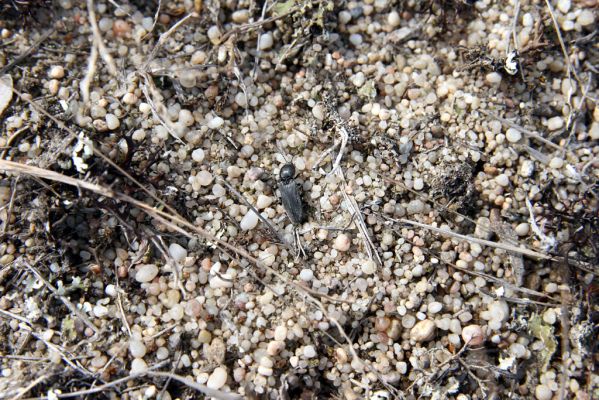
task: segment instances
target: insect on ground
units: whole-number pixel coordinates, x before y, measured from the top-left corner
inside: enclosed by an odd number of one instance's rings
[[[280,168],[279,177],[279,182],[278,186],[283,206],[290,220],[294,226],[294,236],[297,248],[298,248],[298,253],[305,257],[305,252],[301,244],[297,228],[297,226],[307,221],[307,215],[302,197],[302,192],[299,184],[296,180],[296,170],[294,165],[292,162],[288,162]]]

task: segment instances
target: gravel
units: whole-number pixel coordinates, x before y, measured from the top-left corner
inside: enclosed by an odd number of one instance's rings
[[[0,391],[9,397],[54,398],[106,384],[105,397],[155,398],[202,397],[186,381],[245,398],[391,398],[396,391],[406,398],[555,398],[587,399],[599,385],[593,370],[594,297],[596,253],[599,114],[596,72],[599,62],[592,35],[597,13],[588,1],[509,2],[447,0],[392,2],[385,0],[339,2],[303,0],[262,3],[247,1],[211,2],[172,0],[156,10],[156,2],[131,2],[55,0],[48,11],[41,1],[19,18],[12,1],[1,7],[0,97],[2,165],[0,184],[0,293],[0,330],[3,334]],[[294,225],[280,199],[280,170],[290,162],[296,167],[293,181],[304,206],[306,221]],[[128,375],[149,369],[178,375],[169,381],[147,373],[128,380]],[[87,4],[92,2],[101,37],[94,36]],[[556,43],[558,26],[566,50]],[[49,119],[42,109],[71,130]]]

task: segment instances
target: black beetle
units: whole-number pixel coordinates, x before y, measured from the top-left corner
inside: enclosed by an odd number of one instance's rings
[[[295,166],[291,163],[286,163],[281,169],[279,175],[280,179],[279,188],[283,205],[290,219],[293,224],[300,224],[306,221],[307,217],[302,199],[301,192],[295,179]]]

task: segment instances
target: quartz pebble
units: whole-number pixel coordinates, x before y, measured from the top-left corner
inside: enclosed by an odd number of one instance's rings
[[[145,356],[146,352],[146,347],[143,342],[143,341],[135,339],[131,339],[129,343],[129,350],[131,354],[134,358],[141,358]]]
[[[207,126],[211,129],[217,129],[221,128],[224,124],[224,119],[218,116],[216,116],[214,117],[208,121]]]
[[[313,271],[309,269],[302,269],[300,273],[300,279],[306,282],[308,282],[312,280],[314,276]]]
[[[180,245],[176,243],[172,243],[169,247],[169,253],[172,258],[177,262],[181,263],[187,256],[187,250],[185,249]]]
[[[146,264],[139,267],[139,268],[135,276],[136,281],[141,283],[148,282],[154,279],[157,275],[159,271],[158,266],[151,264]]]
[[[198,149],[200,148],[196,149],[192,152],[192,158],[195,162],[200,163],[204,160],[205,154],[203,149]]]
[[[310,345],[303,347],[303,354],[305,358],[312,358],[316,356],[317,354],[315,349],[314,346]]]
[[[216,367],[210,375],[206,383],[206,385],[208,388],[217,390],[222,388],[226,383],[228,376],[226,369],[222,367]]]
[[[148,367],[145,361],[141,358],[134,358],[131,364],[131,368],[130,370],[131,374],[141,373],[142,372],[146,371]]]
[[[506,138],[509,142],[514,143],[519,142],[522,137],[521,133],[519,130],[512,128],[508,128],[506,132]]]
[[[60,79],[64,77],[65,73],[64,68],[61,66],[52,66],[50,69],[48,76],[53,79]]]
[[[120,122],[118,118],[113,114],[108,113],[105,117],[106,123],[106,125],[109,130],[113,130],[117,129],[120,125]]]
[[[428,341],[434,338],[436,330],[436,326],[434,322],[430,320],[426,319],[419,322],[411,329],[410,334],[411,339],[417,342],[423,342]]]
[[[335,239],[333,247],[337,250],[343,252],[345,252],[349,250],[351,244],[351,240],[349,236],[343,233],[338,235]]]
[[[547,122],[547,128],[552,131],[557,130],[562,128],[564,124],[564,122],[563,118],[558,116],[559,117],[554,117],[550,118]]]
[[[538,400],[551,400],[553,396],[551,389],[545,385],[541,384],[536,386],[535,391],[535,398]]]
[[[254,229],[258,224],[259,218],[257,214],[252,210],[247,210],[249,211],[245,214],[240,223],[240,226],[242,230],[247,231]]]
[[[469,346],[480,346],[484,341],[484,334],[481,327],[478,325],[468,325],[462,329],[462,333],[461,333],[464,343],[468,343]]]
[[[196,175],[196,182],[201,186],[207,186],[211,184],[213,180],[214,179],[212,174],[209,171],[203,170]]]
[[[277,326],[277,327],[274,332],[274,339],[278,341],[285,341],[287,337],[288,330],[287,327],[280,325],[282,326]]]

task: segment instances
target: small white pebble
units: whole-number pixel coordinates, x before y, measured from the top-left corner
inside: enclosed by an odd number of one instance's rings
[[[519,236],[524,236],[528,235],[529,231],[529,224],[524,222],[517,225],[515,229],[515,233]]]
[[[187,250],[180,245],[176,243],[172,243],[169,247],[169,252],[170,256],[177,262],[180,263],[186,259],[187,255]]]
[[[114,114],[108,113],[105,118],[106,122],[106,124],[109,130],[113,130],[117,129],[120,125],[120,122],[118,118]]]
[[[463,328],[461,335],[464,342],[469,344],[469,346],[479,346],[485,341],[484,334],[482,328],[478,325],[469,325]]]
[[[208,37],[212,44],[217,45],[220,43],[220,39],[222,35],[220,29],[215,24],[208,29],[207,34]]]
[[[140,373],[146,371],[148,367],[146,363],[143,359],[139,358],[136,358],[132,361],[131,366],[131,374]]]
[[[552,158],[549,164],[549,167],[555,169],[559,169],[563,167],[564,161],[563,159],[558,157],[553,157],[555,158]]]
[[[138,101],[138,97],[134,94],[129,92],[123,96],[123,103],[130,105],[134,105]]]
[[[558,0],[557,4],[557,8],[561,13],[566,14],[569,12],[571,5],[571,0]]]
[[[410,334],[411,339],[417,342],[423,342],[428,341],[434,338],[436,330],[436,326],[434,322],[428,319],[423,320],[419,322],[411,329]]]
[[[274,201],[272,197],[261,194],[260,194],[256,202],[256,208],[260,209],[261,210],[266,208],[270,206],[273,202]]]
[[[441,311],[443,306],[442,303],[438,302],[431,302],[428,306],[428,312],[432,314],[435,314]]]
[[[259,219],[255,212],[251,210],[247,210],[249,211],[245,214],[240,223],[241,230],[248,231],[253,229],[257,226]]]
[[[271,32],[267,32],[263,34],[260,37],[259,45],[258,46],[260,50],[266,50],[270,49],[273,45],[274,42],[272,33]]]
[[[495,182],[499,185],[503,187],[505,187],[509,185],[509,178],[508,176],[504,174],[501,174],[495,177]]]
[[[216,116],[209,121],[207,125],[210,129],[217,129],[221,128],[224,124],[224,119],[220,117]]]
[[[594,12],[590,9],[583,9],[580,13],[577,18],[577,23],[582,26],[584,27],[591,26],[595,23],[595,16]]]
[[[314,346],[310,345],[308,345],[303,348],[303,354],[305,358],[312,358],[316,356],[317,354],[315,349]]]
[[[299,275],[300,279],[303,281],[308,282],[312,280],[314,276],[313,271],[310,269],[302,269]]]
[[[135,339],[131,339],[129,343],[129,350],[131,354],[134,358],[143,358],[145,355],[147,350],[145,345],[142,340]]]
[[[206,384],[208,388],[217,390],[222,388],[226,383],[228,376],[226,369],[222,367],[217,367],[210,375]]]
[[[535,398],[538,400],[551,400],[553,396],[552,392],[546,385],[542,384],[536,386],[535,391]]]
[[[399,26],[401,21],[400,18],[400,17],[397,11],[394,10],[388,14],[387,18],[387,22],[390,27],[395,28]]]
[[[550,118],[547,122],[547,128],[552,131],[557,130],[562,128],[564,124],[564,121],[562,117],[558,116]]]
[[[501,83],[502,78],[501,74],[500,74],[496,72],[491,72],[486,75],[486,80],[489,84],[496,85],[500,83]]]
[[[61,66],[52,66],[48,74],[50,78],[55,79],[61,79],[64,77],[65,73],[64,68]]]
[[[508,128],[506,132],[506,137],[509,142],[514,143],[519,142],[522,137],[522,135],[520,131],[514,128]]]
[[[362,272],[366,275],[371,275],[375,273],[377,269],[375,264],[374,261],[370,260],[367,261],[361,264],[361,268]]]
[[[351,244],[351,240],[349,236],[345,234],[341,233],[335,239],[333,247],[335,249],[342,252],[345,252],[349,250]]]
[[[350,43],[357,47],[358,46],[362,44],[363,40],[362,35],[361,35],[357,33],[353,33],[355,34],[351,34],[349,38]]]
[[[423,189],[424,185],[423,179],[421,178],[415,178],[413,186],[414,190],[419,191]]]
[[[274,335],[274,339],[278,341],[285,341],[287,337],[288,332],[288,328],[284,325],[280,325],[275,328]]]
[[[196,176],[196,183],[200,185],[201,186],[207,186],[211,184],[213,180],[214,179],[212,174],[208,171],[202,170]]]
[[[141,283],[148,282],[154,279],[157,275],[159,271],[158,267],[153,264],[145,264],[140,267],[137,272],[135,276],[136,281]]]
[[[325,117],[325,114],[324,105],[320,103],[318,103],[312,108],[312,112],[315,118],[316,118],[319,120],[323,121]]]
[[[193,150],[191,156],[194,162],[200,163],[204,160],[205,156],[204,150],[200,148]]]

